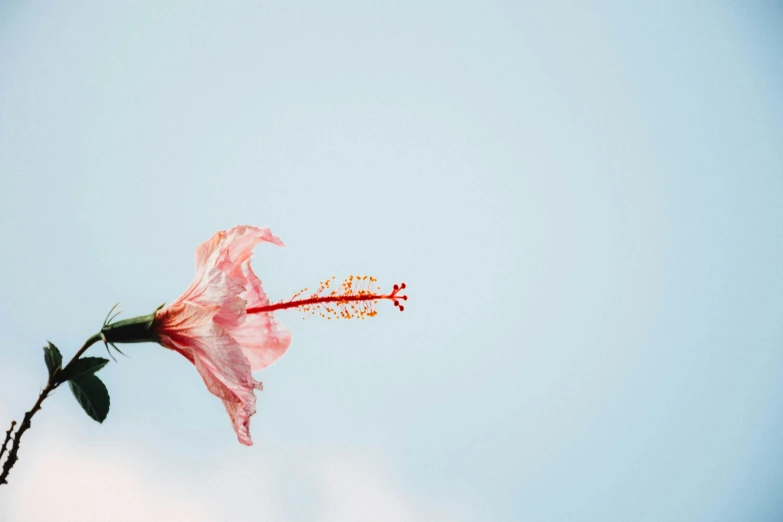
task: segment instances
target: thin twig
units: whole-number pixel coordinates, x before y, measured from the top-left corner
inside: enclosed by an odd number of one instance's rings
[[[18,459],[18,452],[22,436],[30,427],[32,418],[40,409],[43,402],[53,390],[57,388],[62,382],[56,378],[59,372],[57,372],[49,377],[46,385],[31,410],[25,413],[23,420],[13,438],[13,442],[7,458],[3,465],[2,474],[0,474],[0,486],[7,483],[7,478],[11,470]],[[95,334],[86,341],[82,347],[62,370],[63,372],[72,364],[93,344],[101,340],[100,334]]]
[[[49,382],[41,393],[32,409],[25,414],[22,422],[13,439],[13,443],[6,460],[3,465],[3,471],[0,475],[0,485],[6,484],[8,474],[18,459],[18,450],[22,435],[29,429],[32,418],[41,407],[42,402],[47,398],[49,393],[56,387]]]
[[[6,436],[2,446],[0,449],[0,461],[2,461],[2,457],[6,450],[7,445],[11,437],[11,433],[12,433],[16,425],[16,421],[12,421],[11,425],[9,429],[6,433]]]

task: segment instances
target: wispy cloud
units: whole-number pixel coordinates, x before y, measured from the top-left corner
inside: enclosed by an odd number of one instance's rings
[[[302,454],[285,450],[269,460],[271,465],[259,469],[241,461],[230,461],[218,468],[199,473],[189,473],[180,469],[165,469],[156,463],[154,458],[136,449],[103,447],[95,448],[72,438],[50,438],[45,447],[29,448],[14,475],[12,484],[4,487],[4,520],[19,522],[34,520],[93,521],[183,520],[201,522],[242,518],[269,521],[313,520],[327,522],[371,520],[392,522],[478,520],[458,499],[419,498],[397,484],[388,469],[370,455],[350,455],[327,448]]]

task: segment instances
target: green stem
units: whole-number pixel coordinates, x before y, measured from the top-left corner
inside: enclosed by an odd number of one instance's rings
[[[84,345],[80,349],[73,357],[66,366],[63,370],[72,364],[91,346],[97,342],[102,340],[101,333],[96,333],[85,341]]]
[[[0,486],[7,483],[7,478],[12,468],[18,459],[18,452],[22,436],[30,427],[32,418],[40,409],[43,402],[53,390],[57,388],[62,382],[56,379],[59,372],[55,371],[49,378],[45,387],[42,391],[33,407],[25,414],[22,422],[14,435],[12,445],[7,458],[3,464],[2,473],[0,476]],[[67,368],[72,364],[91,346],[102,339],[101,334],[99,333],[90,337],[73,357],[62,371]],[[12,423],[12,430],[15,423]]]

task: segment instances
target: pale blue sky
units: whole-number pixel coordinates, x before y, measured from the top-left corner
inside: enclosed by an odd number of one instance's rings
[[[185,359],[154,345],[136,345],[103,372],[113,403],[103,426],[88,419],[64,389],[49,399],[24,441],[18,466],[0,493],[0,518],[22,522],[65,513],[65,520],[225,520],[242,516],[254,520],[587,520],[778,520],[783,461],[778,434],[783,430],[783,97],[783,11],[773,2],[376,2],[74,2],[0,3],[0,236],[4,244],[0,298],[0,424],[26,412],[45,381],[41,347],[48,338],[70,356],[117,301],[128,316],[145,314],[182,293],[193,275],[193,250],[216,231],[238,224],[269,226],[288,247],[259,246],[253,265],[273,300],[334,275],[371,274],[387,287],[406,280],[410,298],[404,314],[384,305],[372,321],[326,322],[281,312],[294,337],[288,354],[258,377],[265,384],[252,425],[253,448],[239,446],[223,409]],[[89,491],[103,499],[82,504]]]

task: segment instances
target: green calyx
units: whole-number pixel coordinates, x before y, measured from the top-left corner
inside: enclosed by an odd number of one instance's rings
[[[110,323],[104,324],[101,330],[101,334],[105,342],[110,343],[127,343],[158,342],[157,336],[154,332],[153,328],[157,311],[164,305],[162,305],[156,311],[151,314],[132,318]]]

